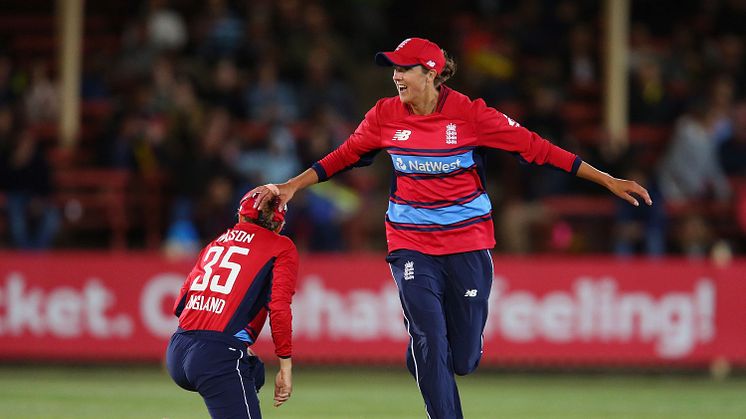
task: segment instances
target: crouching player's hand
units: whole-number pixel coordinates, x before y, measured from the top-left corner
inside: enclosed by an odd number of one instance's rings
[[[290,358],[284,359],[280,358],[280,369],[276,376],[275,381],[274,402],[274,406],[277,407],[281,405],[290,398],[292,391],[292,362]]]

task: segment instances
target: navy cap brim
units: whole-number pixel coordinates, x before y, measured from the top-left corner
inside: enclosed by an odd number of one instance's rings
[[[379,52],[375,54],[375,58],[374,59],[376,64],[380,66],[391,66],[395,65],[387,56],[384,52]]]
[[[377,52],[374,59],[377,65],[387,67],[393,66],[408,67],[412,67],[420,64],[418,63],[398,63],[394,61],[390,58],[388,54],[392,54],[393,53]]]

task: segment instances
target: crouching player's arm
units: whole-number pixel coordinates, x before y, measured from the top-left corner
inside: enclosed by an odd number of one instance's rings
[[[292,297],[295,292],[298,268],[298,256],[297,251],[291,240],[283,240],[285,247],[278,255],[274,263],[271,296],[269,304],[269,315],[272,337],[275,347],[275,352],[279,359],[280,369],[275,379],[274,406],[280,406],[291,397],[292,389],[292,314],[291,309]]]
[[[289,399],[292,392],[292,363],[291,358],[280,358],[280,369],[275,379],[274,404],[275,407],[279,406]]]

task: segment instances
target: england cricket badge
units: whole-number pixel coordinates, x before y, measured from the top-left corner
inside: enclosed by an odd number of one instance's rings
[[[456,124],[452,123],[449,123],[446,127],[445,140],[446,144],[457,144],[457,135]]]

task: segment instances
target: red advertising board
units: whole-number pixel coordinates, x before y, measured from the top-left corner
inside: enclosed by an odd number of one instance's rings
[[[495,258],[495,278],[490,300],[490,314],[485,331],[483,364],[600,365],[704,365],[720,357],[746,366],[746,261],[738,261],[725,268],[685,260],[625,261],[603,258],[566,259],[548,258],[499,258]],[[162,360],[167,340],[177,325],[170,308],[191,262],[171,262],[156,253],[0,253],[0,360]],[[401,363],[408,340],[396,287],[382,255],[308,255],[302,257],[299,283],[294,302],[294,358],[308,362]],[[267,329],[254,347],[265,358],[272,358],[271,341]]]

